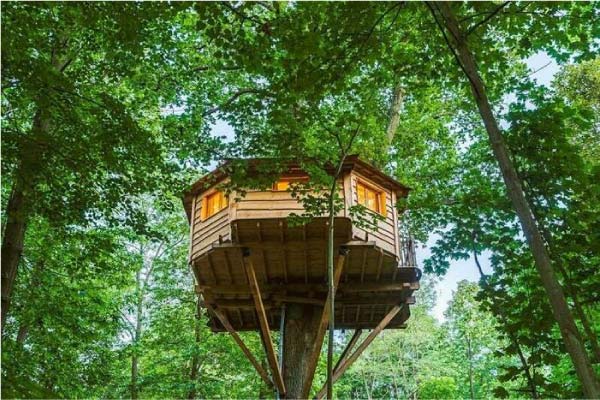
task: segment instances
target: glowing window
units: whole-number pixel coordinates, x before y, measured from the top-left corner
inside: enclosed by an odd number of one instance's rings
[[[304,182],[308,179],[299,177],[300,178],[289,178],[281,179],[273,184],[273,190],[276,191],[286,191],[290,189],[290,185],[293,183],[300,182]]]
[[[289,189],[290,185],[290,181],[286,180],[282,180],[277,182],[276,182],[273,189],[276,191],[286,191]]]
[[[204,197],[203,200],[201,215],[203,220],[215,214],[228,206],[228,200],[224,193],[220,191],[218,191]]]
[[[381,214],[386,215],[385,193],[366,185],[358,180],[357,185],[357,193],[358,203],[371,210]]]

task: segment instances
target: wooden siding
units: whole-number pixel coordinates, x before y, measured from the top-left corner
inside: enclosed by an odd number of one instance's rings
[[[215,242],[230,240],[229,207],[223,209],[203,221],[201,219],[201,209],[202,205],[201,196],[198,196],[193,203],[191,230],[190,260],[194,259],[208,250],[211,244]]]
[[[220,242],[232,241],[231,222],[238,220],[284,219],[293,214],[302,215],[304,206],[296,199],[292,198],[291,193],[286,191],[249,191],[238,201],[233,200],[237,194],[231,193],[228,207],[202,221],[201,217],[202,197],[208,195],[213,191],[209,190],[193,200],[191,232],[190,261],[208,251],[211,245]],[[357,197],[356,182],[360,180],[373,187],[385,192],[386,214],[384,221],[377,221],[377,229],[365,229],[354,226],[352,230],[352,237],[359,240],[374,241],[376,245],[392,255],[399,255],[396,211],[394,206],[395,200],[395,193],[381,187],[367,178],[353,171],[344,177],[339,183],[340,196],[344,199],[345,206],[338,212],[337,217],[350,217],[349,208],[357,203]]]
[[[358,204],[357,189],[357,181],[359,180],[385,193],[386,209],[386,213],[385,220],[381,221],[377,221],[377,229],[365,229],[355,226],[353,228],[353,237],[362,240],[375,241],[376,245],[388,252],[395,255],[398,255],[398,246],[396,222],[396,210],[394,206],[393,200],[395,196],[391,191],[383,188],[379,185],[373,182],[367,178],[353,171],[350,176],[352,199],[350,206]]]

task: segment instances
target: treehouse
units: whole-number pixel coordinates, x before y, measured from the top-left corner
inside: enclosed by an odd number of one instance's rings
[[[214,332],[228,331],[242,349],[264,381],[275,388],[282,397],[306,398],[309,394],[316,366],[328,324],[328,277],[327,266],[328,216],[313,218],[301,225],[292,223],[288,217],[303,214],[303,203],[293,196],[290,187],[311,178],[297,165],[290,162],[268,190],[245,190],[243,196],[234,190],[227,193],[222,189],[229,179],[227,164],[197,181],[184,197],[184,204],[190,225],[190,262],[196,281],[196,289],[210,317],[210,326]],[[343,165],[338,183],[338,194],[343,203],[334,219],[335,281],[335,329],[355,330],[355,334],[335,368],[334,379],[338,378],[382,329],[402,328],[409,317],[409,305],[414,302],[413,293],[418,287],[420,272],[416,267],[413,243],[403,229],[399,229],[402,216],[395,206],[398,200],[408,195],[408,188],[355,156],[349,156]],[[261,365],[240,338],[237,331],[258,331],[261,336],[270,369],[270,375]],[[357,205],[368,215],[372,213],[374,223],[360,224],[353,212]],[[372,330],[353,354],[349,354],[363,330]],[[259,160],[248,160],[248,174],[259,174]],[[281,331],[278,356],[273,345],[271,331]]]

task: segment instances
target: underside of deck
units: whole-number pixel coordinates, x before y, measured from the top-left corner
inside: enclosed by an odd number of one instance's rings
[[[216,332],[227,330],[215,314],[215,310],[221,313],[236,331],[254,331],[260,329],[251,285],[248,280],[246,263],[252,263],[270,330],[279,330],[282,306],[289,303],[310,304],[321,308],[327,299],[327,223],[325,218],[318,218],[305,225],[290,226],[286,219],[273,218],[256,220],[243,219],[231,221],[231,240],[214,242],[208,251],[194,259],[192,263],[197,282],[197,289],[209,311],[211,329]],[[397,257],[375,246],[375,243],[352,237],[352,224],[349,219],[340,217],[335,220],[335,255],[342,248],[348,249],[335,299],[335,329],[374,329],[393,306],[413,303],[413,291],[417,289],[421,271],[413,266],[399,266]],[[402,328],[409,315],[409,306],[404,308],[387,324],[386,328]]]

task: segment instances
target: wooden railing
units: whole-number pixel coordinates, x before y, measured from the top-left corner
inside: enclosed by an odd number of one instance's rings
[[[410,232],[404,224],[400,223],[400,225],[398,228],[399,250],[399,267],[417,267],[415,245],[414,241]]]

